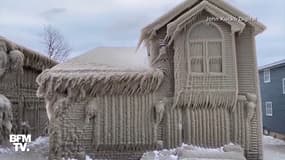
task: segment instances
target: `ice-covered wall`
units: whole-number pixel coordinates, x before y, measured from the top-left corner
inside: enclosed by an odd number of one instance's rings
[[[12,126],[12,121],[13,117],[11,105],[10,101],[4,96],[5,95],[0,94],[0,144],[8,144],[9,140],[9,136],[11,132]]]

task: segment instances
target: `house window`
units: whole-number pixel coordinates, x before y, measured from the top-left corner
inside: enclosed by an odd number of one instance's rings
[[[190,30],[188,37],[188,62],[190,62],[188,66],[188,67],[191,72],[198,73],[222,73],[223,71],[222,59],[223,45],[223,39],[221,33],[215,25],[202,23],[199,23],[191,29]]]
[[[283,94],[285,94],[285,78],[283,78],[282,81]]]
[[[266,102],[265,101],[266,115],[267,116],[272,116],[273,111],[272,110],[272,102],[268,102],[270,101]]]
[[[270,73],[270,69],[265,69],[264,72],[264,83],[270,83],[271,82]]]

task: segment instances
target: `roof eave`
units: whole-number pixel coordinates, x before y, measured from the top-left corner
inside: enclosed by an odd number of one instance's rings
[[[257,20],[252,19],[248,14],[246,14],[242,11],[228,3],[227,3],[222,0],[206,0],[210,2],[212,2],[211,3],[221,7],[223,9],[235,16],[239,18],[241,18],[248,22],[251,26],[253,26],[255,31],[254,34],[257,35],[263,32],[266,28],[266,26],[262,23]]]
[[[145,32],[151,28],[154,28],[159,29],[164,26],[170,21],[176,17],[178,13],[179,15],[180,13],[181,12],[177,13],[178,10],[187,10],[185,9],[190,8],[200,0],[192,0],[190,1],[186,0],[165,14],[161,16],[153,22],[148,25],[142,29],[142,32]]]
[[[254,25],[253,24],[254,30],[254,35],[257,36],[257,35],[262,33],[266,30],[266,26],[259,22],[257,23]]]
[[[261,71],[265,69],[269,69],[281,67],[285,66],[285,60],[280,60],[282,61],[279,61],[265,65],[259,67],[258,70]]]
[[[50,69],[44,71],[37,77],[36,82],[40,85],[36,94],[40,97],[44,97],[58,93],[65,93],[66,90],[71,90],[71,92],[76,92],[78,91],[84,93],[83,95],[95,96],[116,95],[143,95],[153,93],[159,88],[164,78],[164,75],[162,71],[158,69],[148,70],[144,72],[128,72],[130,71],[122,72],[112,71],[108,72],[107,70],[99,71],[69,71],[57,70]]]
[[[22,51],[25,57],[24,62],[24,67],[29,67],[38,70],[42,70],[53,67],[54,66],[59,63],[41,54],[40,53],[25,47],[17,44],[9,40],[4,37],[0,36],[0,41],[4,41],[9,49],[10,50],[17,50]],[[37,61],[36,63],[34,62]]]
[[[143,28],[141,32],[140,38],[138,43],[138,47],[141,45],[144,40],[150,37],[152,36],[150,35],[155,35],[156,31],[160,29],[164,26],[169,22],[171,21],[178,15],[185,10],[194,6],[197,2],[202,1],[200,0],[194,0],[188,1],[190,0],[186,0],[165,14],[161,16],[154,21]]]
[[[173,38],[175,38],[175,33],[177,33],[182,29],[188,24],[190,23],[189,20],[196,15],[204,10],[208,12],[214,16],[219,17],[223,17],[231,19],[234,19],[235,17],[228,13],[224,11],[212,4],[207,1],[203,1],[185,13],[180,17],[167,25],[167,38],[171,38],[170,43],[172,42]],[[225,23],[229,24],[233,33],[238,32],[242,32],[246,25],[244,22],[240,21],[225,21]]]
[[[207,1],[228,12],[234,16],[236,17],[240,17],[246,20],[251,18],[249,16],[238,9],[227,3],[222,0],[185,0],[185,1],[165,14],[160,17],[156,20],[142,29],[142,31],[138,45],[139,47],[144,40],[148,38],[152,35],[155,35],[156,31],[160,29],[166,25],[171,21],[177,16],[187,9],[191,8],[196,4],[201,1]],[[258,21],[251,21],[249,19],[248,23],[254,27],[255,31],[254,35],[257,35],[261,33],[266,29],[265,25]]]

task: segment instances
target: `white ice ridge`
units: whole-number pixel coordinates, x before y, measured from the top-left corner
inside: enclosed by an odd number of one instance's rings
[[[245,160],[244,155],[243,157],[243,152],[242,148],[238,145],[235,145],[231,143],[229,144],[219,148],[206,148],[190,145],[184,144],[180,147],[174,149],[166,150],[166,149],[158,151],[146,152],[141,159],[142,160],[176,160],[189,159],[193,160],[218,159],[239,160]]]

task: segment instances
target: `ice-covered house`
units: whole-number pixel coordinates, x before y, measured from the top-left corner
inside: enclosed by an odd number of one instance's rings
[[[79,156],[87,153],[99,157],[123,159],[122,155],[129,155],[128,159],[136,159],[143,151],[161,148],[172,148],[185,143],[209,148],[222,146],[231,142],[242,146],[247,159],[262,159],[260,99],[259,92],[256,60],[255,37],[264,30],[265,26],[222,0],[187,0],[143,29],[140,42],[146,45],[149,58],[150,68],[145,70],[102,66],[95,63],[94,53],[85,54],[44,72],[38,78],[39,87],[38,94],[45,98],[51,124],[50,133],[50,159],[59,158],[63,156]]]
[[[38,87],[36,81],[36,77],[44,70],[53,66],[57,64],[56,62],[44,56],[39,53],[14,43],[4,37],[0,37],[0,105],[0,123],[1,127],[0,136],[5,132],[4,137],[0,137],[0,141],[9,140],[9,134],[8,130],[12,129],[12,133],[17,134],[22,134],[27,133],[31,134],[33,139],[34,138],[43,134],[44,134],[48,121],[45,109],[45,103],[43,99],[36,96],[36,91]],[[13,110],[13,114],[9,113]],[[12,119],[12,124],[10,124]]]

